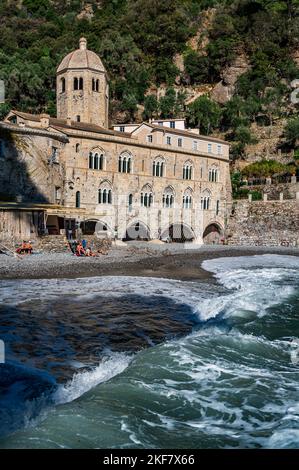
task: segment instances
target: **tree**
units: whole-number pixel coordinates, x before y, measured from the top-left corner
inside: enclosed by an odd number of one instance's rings
[[[262,160],[262,161],[251,164],[245,167],[242,171],[242,176],[253,177],[270,177],[276,174],[283,174],[289,171],[289,167],[286,165],[279,162],[275,160]]]
[[[178,117],[184,117],[185,113],[185,103],[187,95],[187,94],[184,90],[180,90],[177,94],[176,98],[175,111],[175,116]]]
[[[10,107],[7,103],[4,103],[0,104],[0,121],[4,119],[9,112],[10,111]]]
[[[161,97],[159,101],[159,105],[162,119],[163,118],[171,118],[175,117],[176,103],[176,93],[174,89],[169,87],[166,91],[165,96]]]
[[[188,108],[188,118],[191,124],[200,129],[200,132],[206,136],[219,126],[221,116],[222,112],[218,104],[209,99],[206,95],[203,95],[190,104]]]
[[[155,95],[148,95],[147,97],[146,95],[144,102],[144,106],[143,119],[151,119],[155,117],[157,117],[158,109],[159,111],[159,106],[158,101]]]
[[[236,143],[232,145],[231,152],[231,153],[233,160],[238,159],[239,157],[244,155],[245,146],[248,144],[252,144],[257,142],[257,141],[251,134],[251,132],[249,128],[245,126],[240,126],[238,127],[237,127],[233,134],[233,140],[237,142]]]
[[[235,130],[234,135],[234,140],[239,142],[243,145],[249,144],[256,143],[256,139],[251,135],[251,132],[249,128],[244,126],[240,126]]]
[[[223,114],[223,121],[226,126],[231,127],[235,129],[240,126],[248,125],[249,120],[247,114],[246,103],[242,97],[235,95],[231,100],[227,102]]]
[[[192,84],[207,83],[209,80],[209,61],[208,57],[199,55],[196,51],[192,50],[185,55],[184,60],[184,64],[186,72],[188,75]]]
[[[280,116],[282,112],[283,103],[284,99],[284,94],[281,87],[279,88],[270,88],[266,90],[262,102],[262,108],[265,114],[269,119],[270,125],[270,129],[269,136],[271,134],[273,123],[274,118]]]
[[[134,120],[134,116],[136,111],[137,111],[137,105],[138,103],[136,98],[134,94],[129,94],[124,96],[122,104],[122,110],[124,111],[128,111],[129,115],[131,120]]]
[[[233,171],[231,174],[232,193],[234,199],[235,198],[239,195],[240,188],[242,185],[242,175],[240,171]]]
[[[287,141],[293,145],[296,145],[296,141],[298,141],[299,139],[299,118],[296,118],[289,120],[284,130]]]

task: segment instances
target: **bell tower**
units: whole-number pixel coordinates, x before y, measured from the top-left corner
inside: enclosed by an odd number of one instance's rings
[[[73,121],[95,124],[108,129],[109,93],[108,76],[104,66],[99,56],[95,53],[87,49],[87,42],[85,38],[81,38],[79,42],[79,49],[70,53],[63,59],[58,68],[56,73],[57,117],[65,120],[69,118]]]

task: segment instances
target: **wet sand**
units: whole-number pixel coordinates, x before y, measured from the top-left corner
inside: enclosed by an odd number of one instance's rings
[[[72,278],[98,276],[112,276],[117,275],[158,277],[185,280],[211,280],[212,275],[200,267],[202,262],[207,259],[222,257],[245,256],[274,253],[274,254],[299,256],[299,248],[269,247],[238,247],[216,246],[205,246],[194,249],[185,249],[180,245],[175,244],[165,245],[157,245],[141,242],[134,242],[125,246],[112,248],[108,255],[95,258],[78,258],[69,253],[36,254],[24,256],[21,260],[2,254],[0,256],[0,279],[31,279],[54,278]]]

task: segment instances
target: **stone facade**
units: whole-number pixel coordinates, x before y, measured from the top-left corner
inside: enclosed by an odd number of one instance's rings
[[[51,118],[46,115],[32,115],[12,110],[0,127],[0,159],[5,177],[1,179],[2,192],[16,186],[20,189],[19,197],[26,201],[41,202],[61,205],[55,221],[55,210],[50,210],[51,229],[61,234],[61,217],[65,222],[65,229],[86,228],[108,233],[120,239],[131,238],[164,238],[168,235],[174,239],[202,243],[206,234],[208,242],[223,235],[226,213],[226,206],[231,197],[229,165],[229,146],[227,142],[207,136],[200,136],[197,130],[185,130],[184,121],[170,120],[167,125],[163,122],[120,125],[108,130],[107,74],[99,57],[86,49],[86,41],[82,38],[80,42],[80,49],[68,55],[59,66],[57,72],[57,100],[58,118]],[[22,183],[17,182],[22,179],[15,176],[9,178],[9,161],[20,167],[26,177]],[[82,79],[82,83],[74,82],[75,78]],[[98,89],[95,83],[99,76]]]
[[[268,246],[284,246],[299,247],[299,209],[298,200],[294,199],[285,201],[257,201],[253,202],[245,201],[234,201],[232,213],[229,218],[226,233],[227,240],[229,245]]]

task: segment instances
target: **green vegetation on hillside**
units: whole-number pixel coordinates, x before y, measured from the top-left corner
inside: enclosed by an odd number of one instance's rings
[[[120,111],[123,119],[132,120],[139,104],[145,105],[143,118],[186,116],[190,124],[199,127],[203,134],[218,130],[226,132],[229,139],[234,140],[233,153],[236,157],[243,154],[246,144],[255,141],[249,129],[253,121],[267,125],[271,135],[271,127],[277,118],[286,117],[291,120],[286,129],[286,137],[293,145],[298,137],[298,125],[291,114],[297,109],[289,110],[290,81],[299,77],[299,70],[291,56],[299,47],[299,0],[100,0],[68,0],[1,0],[0,5],[0,78],[6,82],[7,102],[0,107],[0,119],[4,116],[11,107],[35,113],[45,111],[55,116],[55,71],[62,58],[70,51],[78,46],[78,39],[84,35],[88,41],[88,47],[100,55],[108,71],[111,82],[111,111],[114,117]],[[222,72],[240,54],[245,55],[251,68],[238,79],[234,96],[226,105],[221,107],[206,97],[200,97],[189,106],[185,106],[184,86],[190,84],[195,85],[214,84],[221,80]],[[204,9],[215,8],[214,18],[207,31],[207,44],[205,50],[194,51],[187,42],[201,28]],[[158,100],[155,95],[146,96],[149,86],[166,85],[166,95]],[[173,59],[177,53],[183,54],[185,71],[178,70]],[[92,6],[93,15],[84,14],[86,5]],[[175,82],[182,85],[181,92],[177,95],[174,88]]]

